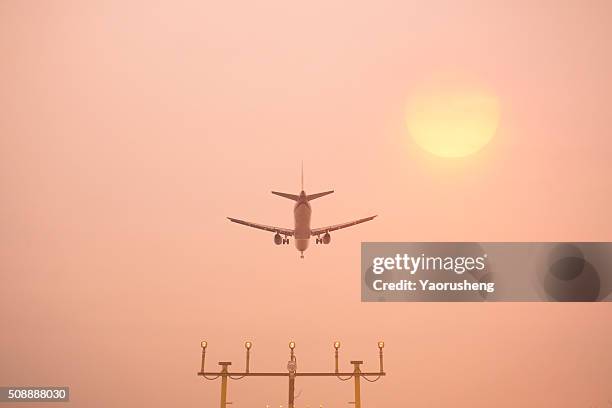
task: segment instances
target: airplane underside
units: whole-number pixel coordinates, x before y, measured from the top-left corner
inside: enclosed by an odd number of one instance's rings
[[[274,233],[274,244],[278,245],[289,244],[289,237],[293,236],[295,241],[295,247],[300,253],[302,258],[309,245],[310,238],[315,235],[316,239],[315,244],[329,244],[331,240],[330,232],[349,227],[374,219],[376,215],[339,224],[318,228],[310,229],[311,209],[309,201],[333,193],[333,190],[307,195],[303,189],[303,171],[302,173],[302,190],[299,195],[272,191],[273,194],[295,201],[294,212],[294,220],[295,224],[293,229],[255,223],[234,218],[228,217],[230,221],[250,227]]]
[[[309,243],[309,239],[300,239],[296,238],[295,241],[295,246],[297,250],[301,252],[301,258],[303,258],[303,253],[308,247]]]

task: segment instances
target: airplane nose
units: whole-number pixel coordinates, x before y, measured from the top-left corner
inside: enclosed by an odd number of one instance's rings
[[[309,243],[309,239],[295,239],[295,245],[297,250],[300,251],[305,251],[308,247]]]

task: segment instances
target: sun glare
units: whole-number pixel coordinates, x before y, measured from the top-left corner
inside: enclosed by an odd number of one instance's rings
[[[494,95],[482,90],[465,88],[455,89],[433,89],[417,92],[409,102],[407,112],[407,125],[410,135],[421,148],[437,156],[449,158],[456,158],[468,156],[480,150],[490,142],[498,127],[500,112],[498,100]]]

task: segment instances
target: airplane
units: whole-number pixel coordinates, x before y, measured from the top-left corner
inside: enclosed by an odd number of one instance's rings
[[[304,184],[303,167],[302,165],[301,184],[301,191],[299,195],[280,192],[272,191],[273,194],[295,201],[294,210],[294,229],[259,224],[228,217],[227,218],[232,222],[274,233],[274,242],[276,245],[289,244],[289,236],[295,237],[295,247],[300,253],[302,258],[304,258],[304,252],[308,247],[311,236],[316,236],[315,243],[328,245],[331,241],[330,232],[349,227],[374,219],[377,215],[372,216],[340,224],[311,229],[310,225],[311,217],[311,210],[310,201],[324,196],[333,193],[333,190],[312,194],[307,194],[304,190]]]

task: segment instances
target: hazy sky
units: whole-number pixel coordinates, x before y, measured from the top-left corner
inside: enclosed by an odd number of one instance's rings
[[[380,1],[241,2],[171,1],[0,1],[0,385],[70,385],[73,407],[209,407],[218,405],[219,384],[198,379],[201,338],[209,339],[208,367],[223,359],[242,369],[244,339],[254,341],[252,368],[259,370],[285,370],[289,340],[295,340],[300,371],[333,369],[333,340],[342,340],[341,360],[364,359],[366,368],[376,369],[378,339],[386,340],[387,379],[362,386],[364,406],[431,407],[605,407],[612,398],[612,307],[608,304],[360,304],[359,254],[361,241],[612,241],[610,105],[612,90],[612,3],[608,1]],[[416,88],[442,78],[489,89],[499,98],[501,126],[490,144],[475,156],[449,161],[431,156],[414,145],[406,131],[405,105]],[[333,234],[331,246],[311,246],[303,261],[292,246],[274,247],[271,234],[228,223],[226,216],[292,227],[292,202],[269,194],[270,189],[298,193],[300,160],[304,160],[306,192],[336,189],[336,194],[313,202],[313,227],[378,213],[377,220]],[[229,398],[236,408],[286,405],[286,379],[231,381]],[[298,379],[298,405],[341,407],[352,400],[352,383],[333,380]]]

